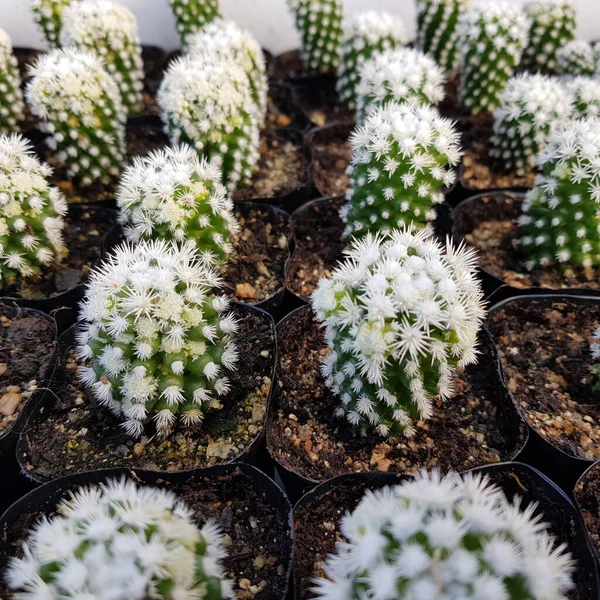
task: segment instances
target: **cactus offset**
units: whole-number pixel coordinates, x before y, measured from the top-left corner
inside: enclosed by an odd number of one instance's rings
[[[21,78],[19,73],[17,61],[13,54],[11,39],[5,31],[0,28],[0,134],[6,134],[18,131],[20,122],[24,119],[24,108],[25,108],[21,86]]]
[[[43,33],[51,48],[56,48],[60,46],[60,35],[62,27],[62,17],[64,9],[70,4],[71,0],[30,0],[30,5],[33,12],[37,24],[42,29]]]
[[[570,76],[587,76],[591,77],[596,76],[600,68],[599,63],[599,59],[593,47],[589,42],[582,40],[574,40],[557,51],[557,70],[559,74]]]
[[[187,48],[188,38],[193,34],[203,29],[205,26],[221,16],[220,9],[220,0],[169,0],[172,11],[175,17],[177,30],[180,36],[183,49]]]

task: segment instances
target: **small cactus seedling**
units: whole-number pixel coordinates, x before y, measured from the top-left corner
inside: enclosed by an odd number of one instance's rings
[[[464,14],[459,23],[460,66],[461,80],[459,88],[459,96],[461,103],[473,113],[492,112],[500,105],[500,97],[515,67],[519,65],[528,38],[529,22],[524,13],[518,6],[502,1],[493,0],[470,9]]]
[[[220,9],[220,0],[169,0],[172,11],[175,17],[177,30],[180,36],[183,49],[187,48],[188,40],[191,35],[201,30],[208,24],[221,16]]]
[[[557,80],[544,75],[534,75],[524,74],[511,79],[501,97],[501,105],[494,115],[494,132],[490,154],[494,158],[498,159],[506,170],[523,176],[537,167],[537,156],[545,146],[551,133],[565,124],[572,114],[571,96]]]
[[[131,115],[141,108],[144,75],[141,44],[136,19],[129,9],[111,0],[74,0],[64,11],[61,37],[62,45],[89,51],[97,55],[104,63],[107,70],[115,80],[119,88],[123,105]]]
[[[182,245],[192,242],[203,257],[203,262],[208,265],[225,260],[234,251],[229,239],[240,229],[233,214],[233,204],[221,182],[221,171],[213,164],[199,158],[195,151],[187,146],[152,153],[146,157],[135,159],[134,164],[125,170],[117,196],[117,203],[121,209],[120,219],[124,226],[126,236],[135,243],[145,239],[162,239]]]
[[[133,481],[122,480],[78,489],[60,504],[55,515],[40,519],[23,545],[23,558],[10,558],[6,574],[7,584],[16,592],[14,597],[24,600],[35,600],[41,597],[68,600],[143,600],[151,597],[157,600],[188,599],[218,600],[233,597],[231,582],[225,580],[221,562],[227,555],[222,534],[214,521],[207,521],[201,529],[194,523],[192,511],[171,492],[163,489],[137,486]]]
[[[574,40],[557,51],[557,69],[560,75],[575,76],[587,76],[592,77],[596,75],[600,69],[599,66],[599,59],[592,45],[588,42],[584,40]]]
[[[323,72],[328,72],[336,70],[339,64],[339,58],[341,43],[343,36],[342,20],[343,16],[343,0],[288,0],[288,4],[293,12],[298,30],[301,37],[303,61],[306,67],[312,70]]]
[[[230,191],[234,191],[251,177],[259,157],[259,126],[248,77],[242,68],[231,60],[223,60],[217,64],[187,55],[176,61],[170,66],[160,87],[157,100],[162,113],[162,117],[173,144],[185,143],[191,146],[202,156],[216,163],[222,170],[223,182]]]
[[[558,263],[567,268],[589,268],[600,265],[600,169],[600,118],[588,118],[570,122],[551,136],[546,147],[537,159],[543,172],[536,177],[535,188],[527,194],[520,222],[522,232],[521,245],[528,270],[538,265],[546,266]]]
[[[50,142],[53,148],[58,149],[58,158],[67,165],[69,175],[78,181],[80,185],[87,186],[98,180],[108,183],[120,175],[125,158],[125,131],[126,113],[123,107],[118,87],[113,78],[104,70],[102,61],[96,56],[86,51],[68,48],[64,50],[56,50],[40,58],[30,70],[32,78],[27,87],[26,96],[33,114],[43,120],[43,129],[51,135]]]
[[[124,420],[123,427],[128,434],[136,437],[141,435],[146,424],[153,420],[158,436],[166,437],[178,422],[187,429],[199,426],[207,412],[222,409],[219,399],[231,388],[226,374],[235,368],[238,356],[231,336],[237,329],[237,321],[227,312],[228,300],[213,295],[211,290],[220,285],[220,281],[211,268],[200,263],[193,244],[181,248],[161,240],[141,243],[133,248],[125,245],[116,250],[100,269],[92,273],[80,314],[82,327],[79,335],[80,357],[92,363],[80,369],[81,380],[91,388],[98,401]]]
[[[13,54],[11,39],[5,31],[0,28],[0,134],[6,134],[16,132],[19,128],[19,124],[24,118],[24,107],[23,96],[21,88],[21,79],[19,74],[17,61]]]
[[[16,135],[8,136],[0,134],[0,287],[13,284],[17,277],[31,277],[39,274],[52,263],[59,262],[66,254],[62,234],[64,226],[63,218],[67,211],[67,204],[58,189],[49,185],[47,179],[51,172],[49,166],[40,163],[34,155],[32,147],[22,138]]]
[[[409,40],[403,21],[399,18],[384,12],[371,12],[359,13],[353,22],[349,31],[346,35],[342,45],[337,86],[341,100],[353,108],[357,107],[357,94],[356,89],[360,79],[360,71],[364,63],[373,57],[376,53],[401,47],[407,44]]]
[[[326,327],[326,337],[331,353],[323,362],[322,370],[327,386],[342,399],[337,414],[362,431],[374,431],[383,437],[414,434],[414,421],[431,418],[434,398],[449,399],[452,395],[452,381],[456,367],[476,362],[476,340],[484,313],[480,285],[477,281],[474,252],[464,247],[456,248],[448,241],[444,249],[425,230],[415,233],[409,228],[390,232],[388,237],[369,235],[361,241],[354,240],[346,258],[329,279],[322,279],[312,298],[313,307],[319,320]]]
[[[461,157],[460,138],[451,121],[441,118],[436,110],[428,107],[418,107],[409,103],[401,105],[391,103],[374,111],[368,118],[364,126],[357,128],[351,137],[352,161],[349,170],[351,177],[351,187],[347,194],[348,203],[341,209],[341,216],[346,224],[345,235],[360,237],[370,232],[387,231],[413,223],[416,227],[424,227],[436,217],[435,205],[442,203],[445,199],[440,187],[452,185],[457,177],[454,169]]]
[[[578,119],[600,116],[600,80],[584,77],[576,77],[567,81],[565,85],[567,91],[571,96],[573,111],[572,119]]]
[[[595,386],[596,389],[600,390],[600,327],[595,329],[593,334],[594,340],[590,347],[591,356],[594,362],[592,368],[592,372],[594,376],[596,381]]]
[[[376,54],[373,58],[365,62],[360,72],[360,81],[357,87],[358,102],[357,109],[357,121],[362,124],[372,110],[382,106],[391,101],[402,103],[408,102],[417,105],[428,106],[437,104],[443,100],[445,95],[444,87],[445,79],[442,69],[428,56],[417,50],[409,48],[401,48]]]
[[[417,0],[418,15],[417,20],[417,45],[422,51],[431,55],[439,66],[443,69],[454,69],[458,67],[459,59],[458,44],[458,23],[464,12],[468,9],[470,4],[470,0]]]
[[[41,28],[51,48],[55,48],[60,46],[60,35],[62,27],[62,17],[64,9],[70,4],[71,0],[30,0],[30,5],[37,23]]]
[[[346,540],[338,544],[337,553],[327,559],[324,568],[326,577],[318,579],[314,591],[319,600],[390,600],[394,599],[495,600],[566,600],[574,586],[572,575],[576,565],[564,544],[560,544],[548,531],[550,527],[541,521],[534,504],[522,509],[519,497],[510,502],[501,490],[480,475],[467,474],[462,476],[452,473],[443,477],[436,471],[430,474],[424,471],[400,485],[367,492],[353,513],[342,518],[341,529]]]

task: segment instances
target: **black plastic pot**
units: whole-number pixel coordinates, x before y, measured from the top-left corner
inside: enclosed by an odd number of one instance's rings
[[[319,127],[341,123],[356,123],[356,113],[342,102],[337,91],[335,80],[326,80],[321,83],[315,83],[312,79],[298,81],[293,84],[293,98],[295,103],[312,125]]]
[[[274,82],[269,85],[268,96],[269,108],[267,116],[267,126],[280,127],[291,127],[305,132],[312,125],[303,112],[295,103],[293,99],[293,91],[291,87],[283,83],[276,83]]]
[[[599,544],[598,533],[592,526],[592,521],[599,519],[600,493],[600,487],[597,485],[600,480],[600,462],[596,462],[587,469],[576,483],[573,493],[576,505],[579,510],[589,536],[597,561],[600,561],[600,548]],[[587,489],[591,485],[591,489]]]

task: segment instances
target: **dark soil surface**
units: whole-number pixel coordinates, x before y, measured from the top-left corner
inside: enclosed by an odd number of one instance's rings
[[[597,557],[600,558],[600,465],[595,465],[586,473],[578,484],[575,489],[575,499],[580,509]]]
[[[267,110],[266,125],[274,128],[295,126],[303,129],[308,122],[299,107],[294,104],[292,95],[293,93],[291,88],[285,85],[273,84],[269,86]]]
[[[346,172],[352,158],[350,135],[353,130],[353,126],[349,124],[338,124],[313,133],[310,142],[314,159],[315,184],[318,191],[323,197],[329,197],[345,195],[350,186],[350,177]]]
[[[355,111],[342,104],[338,93],[335,87],[335,82],[333,80],[311,85],[300,85],[295,89],[294,96],[295,101],[306,116],[314,125],[319,126],[342,122],[354,122],[356,118]]]
[[[270,74],[275,78],[292,78],[307,77],[319,75],[319,73],[306,68],[304,64],[299,50],[292,50],[275,57]]]

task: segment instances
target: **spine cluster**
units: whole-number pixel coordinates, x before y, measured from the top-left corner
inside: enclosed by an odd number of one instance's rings
[[[172,11],[175,17],[177,29],[181,38],[183,49],[187,47],[188,38],[193,34],[203,29],[206,25],[210,23],[220,16],[220,0],[169,0]]]
[[[594,77],[600,70],[600,58],[593,47],[589,42],[582,40],[575,40],[570,42],[558,50],[557,55],[557,69],[560,75],[575,76],[583,76]]]
[[[589,117],[600,117],[600,80],[585,77],[576,77],[566,82],[566,91],[570,94],[571,98],[573,112],[572,119],[583,119]]]
[[[33,12],[35,20],[42,30],[46,39],[51,47],[55,48],[60,46],[60,37],[62,26],[62,17],[64,9],[70,4],[71,0],[29,0],[31,8]]]
[[[24,119],[24,108],[23,95],[21,89],[21,79],[19,74],[17,61],[13,54],[12,43],[10,38],[4,30],[0,29],[0,134],[6,134],[16,132],[19,127],[19,123]]]

